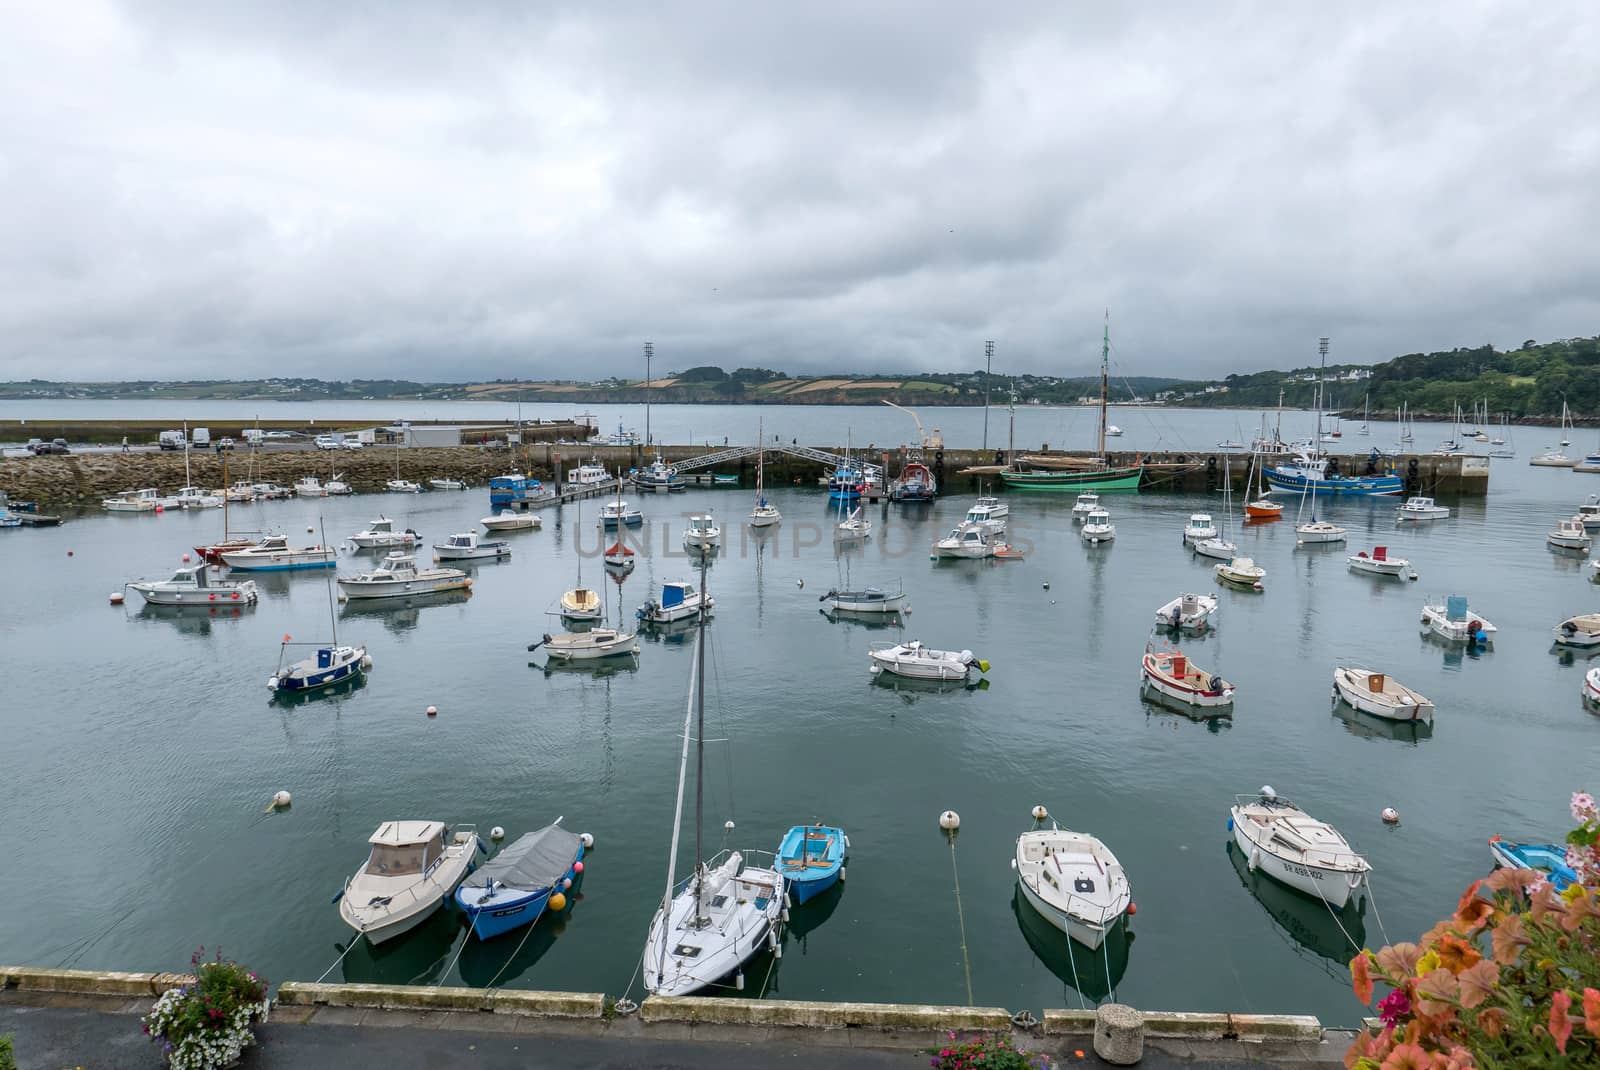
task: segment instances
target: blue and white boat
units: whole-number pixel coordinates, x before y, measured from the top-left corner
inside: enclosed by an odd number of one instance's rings
[[[1275,466],[1264,471],[1271,488],[1315,495],[1401,495],[1405,488],[1403,478],[1394,474],[1350,475],[1329,474],[1327,458],[1315,458],[1305,452],[1297,455],[1293,464]]]
[[[492,477],[489,482],[491,508],[497,510],[504,507],[518,507],[537,501],[547,496],[542,481],[514,471],[505,475]]]
[[[1559,892],[1577,880],[1576,872],[1567,864],[1565,847],[1555,844],[1533,844],[1508,841],[1497,835],[1489,839],[1489,847],[1497,867],[1517,869],[1533,869],[1546,873],[1554,889]]]
[[[642,491],[665,492],[680,492],[686,490],[686,482],[676,469],[666,464],[658,452],[654,461],[633,473],[632,480],[636,487]]]
[[[785,835],[778,848],[775,868],[784,878],[791,892],[794,904],[798,906],[819,895],[843,879],[845,871],[844,861],[849,848],[849,839],[842,829],[828,826],[807,825],[792,827]]]
[[[646,601],[636,612],[637,619],[646,624],[667,624],[695,617],[700,613],[702,602],[708,611],[714,607],[715,601],[711,596],[702,594],[693,583],[679,581],[663,582],[660,598]]]
[[[320,545],[290,547],[286,535],[267,535],[255,544],[246,548],[220,554],[221,560],[231,569],[246,571],[278,571],[317,568],[332,568],[336,566],[336,549]]]
[[[585,848],[580,836],[559,827],[560,818],[549,826],[521,836],[471,873],[454,892],[457,905],[468,915],[473,934],[483,941],[537,921],[557,895],[555,910],[565,909],[564,895],[581,872]]]
[[[280,655],[280,667],[267,681],[268,690],[290,693],[315,690],[361,677],[371,666],[372,662],[364,647],[341,646],[334,644],[317,647],[313,656],[284,666]],[[283,651],[293,643],[284,642]]]
[[[865,480],[861,470],[848,466],[839,466],[829,479],[828,488],[830,501],[855,501],[860,498]]]

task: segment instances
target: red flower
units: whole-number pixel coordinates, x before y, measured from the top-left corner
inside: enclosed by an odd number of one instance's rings
[[[1484,880],[1479,880],[1469,887],[1462,895],[1453,918],[1469,935],[1479,929],[1494,912],[1492,904],[1480,897],[1479,892],[1484,884]]]
[[[1565,1054],[1568,1040],[1572,1032],[1572,1026],[1567,1013],[1571,1005],[1571,998],[1565,990],[1556,990],[1552,997],[1552,1003],[1547,1026],[1548,1030],[1560,1053]]]
[[[1600,991],[1593,988],[1585,988],[1582,1000],[1586,1028],[1591,1035],[1600,1037]]]
[[[1350,962],[1354,992],[1359,1000],[1365,1005],[1370,1003],[1373,992],[1373,982],[1370,974],[1368,957],[1366,952],[1362,951]]]
[[[1432,1064],[1432,1058],[1425,1050],[1416,1044],[1404,1043],[1395,1047],[1383,1061],[1381,1065],[1382,1070],[1429,1070]]]

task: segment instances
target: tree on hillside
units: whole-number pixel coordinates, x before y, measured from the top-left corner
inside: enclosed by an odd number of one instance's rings
[[[729,378],[727,373],[718,366],[699,366],[688,369],[677,376],[680,382],[690,383],[697,382],[706,382],[713,383],[725,381]]]
[[[760,383],[776,381],[789,378],[786,373],[758,367],[742,367],[732,373],[732,379],[744,383]]]

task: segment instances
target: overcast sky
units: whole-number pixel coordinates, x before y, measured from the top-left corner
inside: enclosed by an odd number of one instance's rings
[[[116,3],[0,0],[0,378],[395,376],[442,380],[642,374],[641,342],[654,340],[660,370],[710,362],[809,371],[977,368],[986,338],[997,341],[997,370],[1073,374],[1092,368],[1107,307],[1121,374],[1207,375],[1308,362],[1326,333],[1336,360],[1370,361],[1409,351],[1600,333],[1600,4],[1528,4],[600,3]]]

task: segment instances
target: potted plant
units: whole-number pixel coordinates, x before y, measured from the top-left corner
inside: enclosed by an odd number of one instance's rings
[[[1566,861],[1577,877],[1558,893],[1543,873],[1530,869],[1501,869],[1465,890],[1453,916],[1437,924],[1415,943],[1397,943],[1378,952],[1363,951],[1350,964],[1356,996],[1370,1005],[1376,983],[1390,989],[1377,1004],[1381,1028],[1360,1033],[1343,1059],[1350,1070],[1460,1070],[1502,1067],[1590,1067],[1600,1064],[1600,831],[1595,799],[1581,791],[1572,796],[1572,813],[1579,826],[1568,836]]]
[[[215,1070],[237,1064],[244,1048],[254,1042],[253,1026],[266,1021],[271,1007],[267,983],[235,961],[223,959],[219,950],[213,961],[202,961],[203,947],[192,956],[193,980],[163,993],[143,1019],[143,1030],[153,1041],[159,1043],[172,1070]]]

